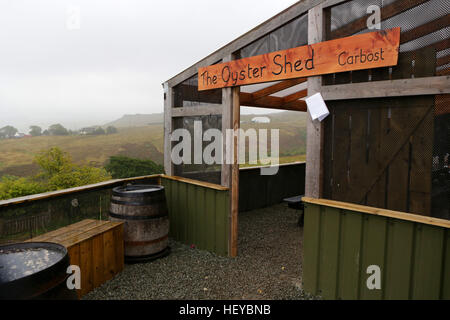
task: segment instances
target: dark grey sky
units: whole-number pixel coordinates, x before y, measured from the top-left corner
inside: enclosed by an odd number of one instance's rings
[[[30,124],[45,126],[57,122],[72,128],[104,123],[126,114],[163,112],[161,83],[242,34],[296,2],[295,0],[221,0],[168,0],[164,1],[122,0],[0,0],[0,127],[11,123],[26,133]]]

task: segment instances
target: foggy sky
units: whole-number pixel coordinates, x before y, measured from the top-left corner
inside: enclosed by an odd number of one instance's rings
[[[0,0],[0,128],[10,123],[26,134],[30,125],[46,126],[58,122],[72,129],[90,125],[102,124],[120,117],[124,114],[149,113],[163,112],[162,83],[244,33],[293,4],[296,0],[226,0],[168,0],[164,1],[140,0]],[[79,27],[73,17],[79,9],[80,14]]]

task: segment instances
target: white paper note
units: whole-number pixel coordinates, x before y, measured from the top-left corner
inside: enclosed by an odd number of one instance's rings
[[[317,119],[320,121],[324,120],[329,114],[329,111],[321,94],[317,93],[305,99],[308,109],[309,112],[313,121]]]

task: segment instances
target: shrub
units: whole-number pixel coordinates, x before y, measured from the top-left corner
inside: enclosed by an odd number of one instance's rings
[[[27,178],[22,178],[10,176],[4,176],[0,181],[0,200],[4,200],[28,195],[33,194],[41,193],[46,191],[46,187],[44,184],[33,181]]]
[[[131,158],[124,156],[111,156],[109,162],[104,168],[111,174],[114,179],[128,178],[162,173],[164,172],[163,166],[157,164],[151,160],[146,160]]]

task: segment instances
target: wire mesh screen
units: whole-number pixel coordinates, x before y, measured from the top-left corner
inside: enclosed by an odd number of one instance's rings
[[[143,179],[132,182],[128,181],[123,183],[119,182],[113,185],[99,189],[83,190],[68,194],[64,194],[53,197],[25,202],[14,203],[7,206],[0,206],[0,244],[12,243],[24,241],[45,233],[67,226],[85,219],[105,220],[109,219],[109,211],[112,188],[125,184],[131,183],[148,184],[158,184],[158,178],[150,178],[148,179]]]
[[[271,52],[293,48],[307,44],[308,40],[308,16],[305,14],[293,20],[281,27],[275,30],[240,50],[240,58],[244,58],[264,54]]]
[[[180,157],[185,156],[184,152],[190,151],[189,161],[183,161],[183,163],[174,165],[174,175],[178,176],[203,181],[217,184],[221,184],[221,166],[220,161],[208,164],[203,155],[207,152],[214,157],[221,157],[222,147],[215,148],[212,144],[217,143],[221,146],[221,141],[216,141],[218,136],[222,137],[221,129],[222,129],[222,115],[211,115],[207,116],[203,116],[176,118],[174,121],[174,130],[179,129],[187,129],[189,139],[188,143],[190,150],[184,149],[179,152]],[[209,140],[204,138],[207,130],[214,129],[217,135]],[[174,145],[182,142],[182,138],[179,142],[174,142]],[[198,144],[200,150],[196,150],[196,144]],[[212,148],[205,151],[208,146]]]
[[[432,204],[435,200],[433,191],[435,187],[432,182],[433,135],[434,127],[434,96],[415,96],[411,97],[373,99],[328,102],[331,113],[325,124],[326,129],[324,167],[324,197],[335,200],[424,215],[437,215],[437,212],[432,212]]]
[[[217,104],[222,104],[222,90],[220,89],[211,90],[203,91],[198,91],[198,75],[195,75],[178,85],[174,87],[174,107],[189,107],[206,105]]]
[[[110,190],[98,190],[94,191],[37,201],[27,204],[9,206],[4,208],[0,208],[0,244],[20,242],[77,222],[86,219],[107,220],[108,216],[110,196]]]
[[[450,150],[449,139],[449,95],[334,101],[327,102],[332,115],[326,120],[325,131],[324,196],[331,199],[395,210],[450,219],[449,204],[450,197],[448,159]],[[381,30],[401,26],[401,43],[398,66],[390,68],[381,68],[327,75],[322,78],[324,85],[416,78],[448,74],[449,20],[450,1],[427,0],[353,0],[331,8],[326,13],[328,21],[326,28],[327,40],[372,31],[367,28],[367,9],[371,4],[381,7]]]
[[[449,166],[450,148],[450,95],[438,95],[436,98],[435,107],[434,130],[433,160],[432,167],[432,178],[433,194],[432,211],[436,216],[443,217],[450,219],[450,170]]]
[[[398,66],[387,68],[381,68],[365,71],[358,71],[327,75],[322,78],[325,85],[396,79],[401,78],[409,78],[448,74],[450,48],[450,1],[434,0],[352,0],[326,10],[327,21],[326,26],[326,36],[328,40],[374,31],[376,30],[368,27],[373,25],[373,9],[368,10],[370,6],[376,6],[380,9],[381,19],[380,25],[382,30],[401,27],[399,62]],[[430,63],[435,63],[435,68],[426,74],[414,71],[426,69]],[[409,67],[409,72],[401,73]]]

